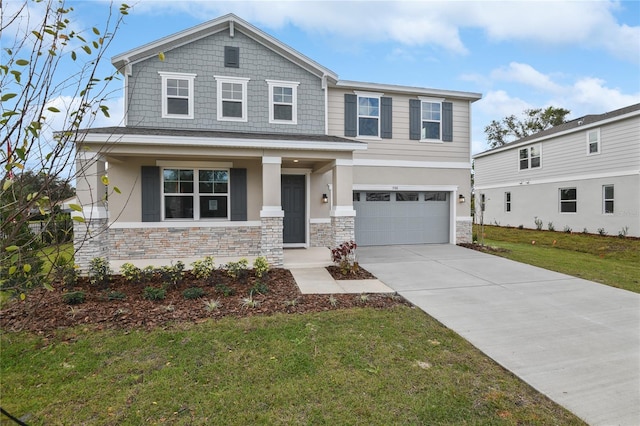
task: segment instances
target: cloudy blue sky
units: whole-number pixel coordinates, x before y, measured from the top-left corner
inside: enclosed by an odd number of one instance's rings
[[[130,0],[131,10],[108,52],[109,57],[228,13],[232,12],[337,73],[341,79],[415,86],[482,93],[483,99],[473,104],[473,153],[487,149],[483,128],[493,120],[531,108],[557,106],[572,110],[570,118],[601,113],[640,102],[640,1],[351,1],[222,1]],[[89,28],[106,20],[109,2],[97,1],[67,1],[75,10],[79,25]],[[111,101],[113,116],[111,122],[97,124],[116,124],[121,119],[122,99]]]

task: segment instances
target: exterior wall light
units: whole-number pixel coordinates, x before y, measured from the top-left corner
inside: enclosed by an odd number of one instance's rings
[[[323,193],[322,196],[322,202],[324,203],[328,203],[328,197],[326,193]]]
[[[459,203],[464,203],[465,201],[465,199],[464,195],[460,194],[458,198]]]

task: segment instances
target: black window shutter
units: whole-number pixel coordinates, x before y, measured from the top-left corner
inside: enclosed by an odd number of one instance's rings
[[[442,140],[446,142],[453,142],[453,121],[452,102],[442,102]]]
[[[387,139],[392,138],[392,98],[388,97],[381,97],[381,137]]]
[[[421,138],[421,101],[417,99],[409,99],[410,107],[409,115],[410,125],[410,140],[420,140]]]
[[[344,128],[345,136],[350,137],[357,137],[357,96],[353,94],[345,94],[344,123]]]
[[[224,67],[239,68],[239,47],[225,46],[224,49]]]
[[[230,187],[231,221],[247,221],[247,168],[232,168],[230,171]]]
[[[161,220],[160,201],[160,192],[161,188],[160,177],[160,168],[155,166],[141,166],[141,183],[142,219],[143,222],[158,222]]]

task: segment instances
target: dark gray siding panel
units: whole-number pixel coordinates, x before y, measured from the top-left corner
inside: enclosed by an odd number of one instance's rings
[[[161,220],[160,193],[161,182],[160,181],[160,168],[155,166],[141,166],[141,188],[142,192],[141,196],[142,208],[142,222],[157,222]]]
[[[232,168],[230,171],[230,185],[231,221],[247,221],[247,169],[243,168]]]
[[[410,106],[409,110],[410,132],[410,140],[421,140],[421,101],[417,99],[410,99],[409,102]]]
[[[446,142],[453,142],[453,119],[452,102],[442,102],[442,140]]]
[[[387,139],[392,138],[392,98],[388,97],[381,97],[381,137]]]
[[[344,123],[344,128],[345,136],[350,137],[357,137],[357,96],[354,94],[345,94]]]
[[[231,68],[239,68],[239,47],[225,46],[224,51],[224,66]]]

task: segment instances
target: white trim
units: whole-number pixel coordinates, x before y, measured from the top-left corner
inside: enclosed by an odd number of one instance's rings
[[[560,183],[595,179],[612,178],[619,177],[640,175],[640,170],[631,170],[627,171],[623,171],[571,176],[564,176],[560,177],[534,180],[528,179],[506,183],[495,184],[491,185],[476,185],[475,190],[486,190],[520,186],[521,185],[534,185],[554,183]]]
[[[433,191],[456,192],[460,186],[454,185],[406,185],[368,184],[353,184],[353,191],[393,191],[391,192],[400,191]]]
[[[443,133],[443,105],[444,99],[425,97],[419,96],[418,98],[420,101],[420,131],[421,133],[420,142],[438,143],[442,143],[444,142],[442,137]],[[439,123],[439,135],[438,139],[422,137],[423,125],[424,121],[432,123]],[[425,120],[424,117],[424,113],[423,109],[424,103],[439,104],[439,120],[435,120],[431,119]]]
[[[482,94],[478,93],[457,91],[453,91],[410,86],[405,86],[385,84],[363,82],[344,80],[340,80],[335,83],[335,87],[358,89],[388,92],[405,93],[414,95],[419,94],[427,96],[443,96],[447,98],[467,99],[478,100],[482,98]]]
[[[82,211],[72,210],[70,214],[72,218],[75,217],[81,217],[86,220],[101,219],[109,219],[109,212],[106,207],[100,206],[88,206],[86,207],[82,207]]]
[[[356,212],[353,206],[333,206],[330,212],[330,216],[333,217],[354,217],[356,216]]]
[[[366,159],[353,159],[353,166],[388,167],[400,167],[423,168],[466,169],[471,169],[472,167],[471,162],[451,162],[429,161],[394,160]]]
[[[247,90],[249,78],[214,75],[214,79],[216,80],[216,94],[217,116],[217,121],[225,121],[248,122],[248,95]],[[232,84],[240,84],[242,87],[242,99],[240,100],[242,109],[242,117],[227,117],[223,116],[223,108],[222,85],[223,83]],[[236,102],[239,100],[227,100]]]
[[[543,157],[542,148],[542,143],[534,143],[529,145],[522,147],[517,151],[517,162],[518,160],[517,168],[519,173],[524,172],[535,170],[541,170],[543,167],[542,155]],[[535,167],[531,166],[532,155],[531,154],[531,149],[537,147],[539,152],[538,156],[539,160],[539,165]],[[527,161],[528,167],[523,170],[520,166],[521,157],[520,159],[520,151],[525,150],[526,148],[527,154]]]
[[[438,103],[442,104],[445,100],[447,98],[438,98],[422,96],[418,96],[418,99],[422,101],[423,102]]]
[[[275,217],[284,217],[284,211],[281,206],[262,206],[262,208],[260,211],[260,217],[262,218]]]
[[[454,219],[456,219],[456,221],[465,222],[469,222],[473,220],[473,217],[471,216],[458,216]]]
[[[381,97],[385,94],[381,93],[367,92],[358,91],[354,91],[357,97],[356,108],[356,138],[360,139],[375,140],[381,140],[381,115],[382,111],[381,102]],[[360,115],[360,105],[359,98],[370,98],[377,99],[378,103],[378,116],[366,115]],[[377,119],[377,135],[360,135],[360,118],[362,118]]]
[[[247,227],[257,227],[261,226],[261,221],[192,221],[184,220],[182,221],[148,222],[114,222],[109,224],[109,227],[113,229],[132,229],[141,228],[152,229],[175,228],[224,228]]]
[[[262,164],[282,164],[282,159],[281,157],[271,156],[263,156],[262,159]]]
[[[106,161],[101,153],[93,151],[78,151],[80,152],[76,152],[76,159],[78,160],[89,161],[93,160],[98,161]]]
[[[194,99],[195,95],[194,90],[194,80],[197,75],[192,73],[182,73],[159,71],[157,72],[161,77],[162,102],[161,117],[164,118],[190,119],[194,119]],[[170,114],[168,111],[168,101],[169,96],[167,93],[167,80],[169,79],[186,80],[188,84],[188,94],[187,98],[188,106],[188,114]],[[184,98],[184,97],[177,95],[172,97]]]
[[[305,140],[276,140],[229,138],[193,137],[185,136],[149,135],[95,134],[87,133],[83,141],[85,143],[110,143],[140,145],[149,145],[156,146],[160,143],[170,143],[175,146],[197,146],[214,147],[247,148],[285,149],[306,150],[322,150],[343,151],[366,150],[367,146],[363,143],[333,142],[317,142]]]
[[[268,86],[268,92],[269,124],[284,124],[293,125],[297,124],[297,88],[300,83],[288,81],[272,80],[266,79]],[[274,108],[275,102],[273,98],[273,91],[274,87],[292,88],[292,100],[291,104],[292,110],[292,120],[285,120],[275,119],[274,114]],[[287,105],[287,103],[283,103],[281,104]]]
[[[329,224],[331,223],[331,219],[329,218],[313,218],[309,219],[309,221],[310,224]]]
[[[334,162],[335,166],[353,166],[354,164],[354,160],[350,159],[336,159]]]
[[[164,160],[156,160],[156,166],[163,167],[181,167],[204,168],[233,168],[233,162],[215,162],[193,161],[186,161]]]

